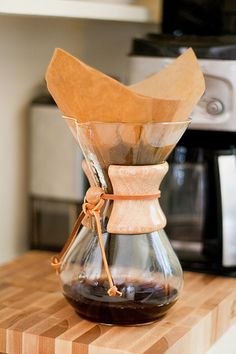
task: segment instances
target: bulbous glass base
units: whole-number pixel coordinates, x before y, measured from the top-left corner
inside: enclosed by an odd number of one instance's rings
[[[89,229],[83,227],[76,240],[63,261],[60,275],[63,293],[68,302],[75,308],[76,312],[84,318],[93,321],[106,324],[135,325],[153,322],[165,314],[174,304],[177,300],[182,287],[182,271],[178,260],[163,230],[156,231],[148,234],[130,235],[122,235],[103,233],[104,246],[110,270],[114,283],[123,296],[110,297],[107,293],[109,285],[103,264],[96,233]]]

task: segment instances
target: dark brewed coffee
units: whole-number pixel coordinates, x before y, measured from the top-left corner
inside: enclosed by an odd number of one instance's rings
[[[152,322],[165,314],[169,308],[173,306],[178,297],[178,293],[176,289],[169,286],[166,286],[151,282],[144,283],[137,280],[132,282],[119,284],[118,288],[122,293],[122,297],[109,297],[107,294],[108,284],[105,279],[92,282],[87,280],[83,282],[76,281],[69,285],[64,285],[64,295],[70,304],[75,308],[79,315],[89,320],[102,323],[110,324],[131,325]]]

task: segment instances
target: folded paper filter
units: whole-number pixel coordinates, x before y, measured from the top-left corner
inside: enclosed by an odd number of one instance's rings
[[[94,182],[108,191],[112,190],[108,173],[109,165],[155,165],[165,161],[186,129],[189,123],[189,117],[193,109],[205,90],[204,78],[192,48],[187,50],[171,64],[156,74],[143,81],[131,86],[126,86],[104,74],[90,67],[61,49],[56,49],[48,68],[46,75],[48,89],[56,102],[74,136],[81,146],[90,170],[94,177]],[[169,122],[167,125],[162,122]]]
[[[188,119],[195,106],[205,90],[205,85],[204,78],[194,53],[191,48],[187,50],[167,67],[143,81],[130,86],[126,86],[104,74],[90,67],[68,53],[60,49],[56,49],[54,53],[46,74],[46,79],[48,88],[63,115],[69,117],[76,119],[79,123],[92,121],[101,122],[141,123],[152,122],[163,122],[184,121]]]

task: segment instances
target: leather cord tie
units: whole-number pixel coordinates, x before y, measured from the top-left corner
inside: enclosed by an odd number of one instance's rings
[[[113,281],[109,268],[106,255],[105,253],[102,235],[101,220],[100,222],[101,214],[101,210],[106,200],[144,200],[160,198],[161,192],[159,191],[158,193],[149,195],[132,195],[134,196],[122,195],[106,194],[102,188],[98,187],[90,187],[85,195],[84,202],[82,206],[82,210],[80,214],[75,223],[71,233],[68,238],[62,250],[59,255],[52,257],[51,263],[52,267],[56,270],[57,274],[59,274],[62,261],[70,248],[72,244],[77,236],[80,227],[83,220],[86,215],[94,218],[96,223],[97,232],[99,244],[101,251],[104,267],[106,272],[109,284],[109,288],[107,292],[109,296],[122,296],[122,293],[118,290]]]

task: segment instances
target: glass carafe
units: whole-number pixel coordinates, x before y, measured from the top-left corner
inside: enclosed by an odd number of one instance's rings
[[[68,301],[82,317],[92,321],[109,324],[132,325],[152,322],[164,315],[169,308],[177,301],[183,285],[183,276],[180,264],[169,242],[164,230],[166,220],[159,204],[159,186],[168,169],[168,165],[165,161],[190,122],[132,124],[128,123],[104,123],[94,122],[79,124],[71,118],[65,118],[73,134],[79,142],[87,162],[86,166],[87,174],[91,185],[101,187],[105,195],[126,196],[126,200],[104,200],[99,217],[99,224],[101,228],[102,245],[99,241],[98,226],[94,217],[86,215],[83,221],[83,226],[61,259],[59,273],[63,293]],[[109,273],[118,292],[112,296],[109,292]],[[104,265],[104,256],[109,270]],[[105,253],[102,257],[102,248]]]
[[[181,251],[181,254],[184,259],[191,259],[198,258],[203,244],[202,239],[205,222],[206,206],[207,182],[206,173],[207,175],[207,168],[202,148],[187,148],[184,146],[177,146],[169,159],[169,171],[162,185],[163,198],[162,199],[162,207],[168,219],[168,224],[166,230],[174,246]]]

